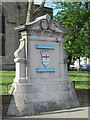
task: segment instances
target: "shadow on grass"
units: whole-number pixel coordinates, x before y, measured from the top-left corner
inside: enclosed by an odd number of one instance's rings
[[[79,78],[83,77],[81,78],[86,77],[84,78],[90,77],[90,75],[71,75],[70,73],[69,77],[81,77]]]

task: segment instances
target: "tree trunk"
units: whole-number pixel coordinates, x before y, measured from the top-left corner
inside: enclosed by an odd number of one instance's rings
[[[32,21],[33,8],[33,6],[34,0],[29,0],[28,3],[27,15],[26,20],[26,24]]]
[[[69,69],[72,58],[72,56],[68,56],[68,63],[67,67],[68,65],[68,71]]]
[[[32,18],[33,14],[34,14],[39,11],[42,10],[42,9],[44,6],[46,0],[42,0],[40,5],[39,8],[34,11],[33,12],[33,8],[34,0],[28,0],[28,7],[27,11],[26,24],[32,21]]]

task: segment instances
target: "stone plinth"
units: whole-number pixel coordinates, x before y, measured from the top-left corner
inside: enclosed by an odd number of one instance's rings
[[[60,26],[55,21],[51,20],[50,16],[49,15],[45,15],[38,18],[34,21],[26,25],[20,26],[16,28],[20,36],[19,37],[20,45],[19,47],[14,54],[15,55],[16,71],[16,76],[14,80],[13,87],[13,97],[7,113],[9,115],[13,115],[20,116],[27,115],[38,114],[42,112],[50,111],[63,109],[76,107],[80,105],[78,101],[74,90],[71,85],[67,72],[67,55],[63,48],[63,41],[64,29]]]

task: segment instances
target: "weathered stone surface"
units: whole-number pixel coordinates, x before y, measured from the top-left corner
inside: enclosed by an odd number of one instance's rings
[[[20,47],[18,49],[15,53],[16,71],[16,77],[15,77],[13,85],[14,85],[14,89],[13,93],[14,97],[12,100],[7,113],[9,115],[14,115],[19,116],[35,114],[42,112],[56,110],[68,108],[71,108],[79,106],[79,102],[78,101],[74,90],[71,85],[67,72],[67,55],[64,50],[63,47],[63,36],[64,32],[59,25],[52,20],[51,19],[49,15],[45,15],[36,19],[36,20],[26,25],[18,27],[15,29],[20,33],[21,33],[20,43]],[[53,24],[55,25],[53,28]],[[21,32],[24,31],[26,32]]]

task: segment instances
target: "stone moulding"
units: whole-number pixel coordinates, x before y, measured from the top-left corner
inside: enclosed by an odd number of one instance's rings
[[[34,36],[38,35],[36,36],[42,35],[44,38],[44,36],[53,37],[63,37],[63,34],[61,34],[57,32],[57,33],[53,31],[47,30],[30,30],[28,34],[29,35],[33,36],[36,35]]]

